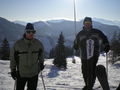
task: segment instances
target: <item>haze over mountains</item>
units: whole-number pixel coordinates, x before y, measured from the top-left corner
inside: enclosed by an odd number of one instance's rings
[[[115,21],[108,20],[97,18],[93,18],[93,20],[104,24],[112,25],[116,25],[120,27],[120,21],[113,20]]]
[[[35,28],[39,31],[40,28],[42,31],[46,31],[44,32],[40,32],[44,35],[45,34],[55,36],[55,37],[58,36],[59,33],[62,32],[66,35],[64,36],[67,36],[67,38],[72,37],[73,40],[74,38],[72,36],[81,30],[83,25],[82,26],[83,20],[79,21],[77,21],[77,29],[75,32],[74,27],[74,21],[71,21],[62,19],[60,20],[54,20],[42,21],[34,22]],[[113,34],[113,32],[119,32],[120,26],[120,21],[113,21],[97,18],[93,18],[93,27],[97,28],[104,32],[108,37],[110,40]],[[27,22],[19,21],[16,22],[15,20],[15,23],[21,24],[25,26]],[[54,31],[58,34],[54,34],[53,32]]]
[[[120,28],[120,21],[116,21],[116,20],[113,21],[99,18],[93,18],[93,21],[95,21],[105,24],[119,26]],[[25,26],[27,22],[17,20],[12,22],[17,23]],[[54,22],[55,23],[60,22],[65,20],[63,19],[59,20],[47,20],[50,22]]]
[[[77,28],[75,32],[74,25],[74,21],[72,21],[61,19],[62,20],[57,20],[41,21],[35,22],[33,23],[36,30],[37,31],[36,36],[39,39],[41,39],[46,48],[46,52],[48,52],[49,54],[50,49],[56,45],[57,41],[58,38],[60,33],[63,32],[63,34],[65,38],[65,45],[68,46],[72,46],[74,38],[75,38],[75,34],[81,30],[83,26],[83,20],[79,21],[77,21]],[[17,40],[23,36],[21,35],[23,35],[26,22],[22,22],[22,25],[21,22],[12,22],[5,19],[1,17],[0,18],[0,41],[4,39],[5,37],[11,42],[13,42]],[[110,40],[115,32],[120,33],[120,26],[117,26],[116,22],[104,20],[102,19],[93,18],[93,27],[100,29],[104,33],[106,34],[109,39]],[[101,23],[102,22],[104,23]],[[105,24],[106,23],[108,24]]]

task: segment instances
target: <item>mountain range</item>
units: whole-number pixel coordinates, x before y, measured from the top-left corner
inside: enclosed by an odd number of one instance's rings
[[[119,26],[120,28],[120,21],[115,20],[113,21],[105,19],[97,18],[93,18],[93,20],[104,24],[112,25]],[[17,20],[12,22],[17,23],[25,26],[27,22]],[[55,23],[60,22],[65,20],[63,19],[59,20],[49,20],[49,22],[54,22]]]
[[[41,21],[35,22],[33,23],[36,30],[36,34],[35,36],[42,41],[45,47],[45,52],[49,54],[51,48],[54,47],[55,47],[56,44],[60,33],[63,32],[63,34],[65,38],[65,45],[71,47],[73,43],[74,38],[75,40],[75,36],[81,29],[82,31],[83,24],[83,20],[79,21],[76,22],[76,31],[74,28],[74,21],[67,20],[61,19],[62,20],[57,20]],[[9,43],[14,43],[14,41],[15,41],[22,37],[25,28],[26,22],[22,22],[22,24],[20,24],[20,20],[18,23],[18,21],[16,22],[12,22],[4,18],[0,17],[0,41],[4,39],[5,38],[6,38],[11,42]],[[105,21],[101,19],[96,19],[96,18],[94,19],[93,17],[93,27],[100,29],[108,38],[110,41],[112,37],[115,32],[120,33],[120,26],[118,26],[114,24],[113,25],[112,22],[112,21],[106,21],[105,23]],[[112,24],[107,24],[106,23],[106,22],[108,23],[111,23]],[[104,21],[104,23],[100,23],[103,21]],[[101,22],[98,21],[102,20],[101,21]]]
[[[103,19],[97,18],[93,18],[93,20],[101,23],[111,25],[115,25],[120,27],[120,21],[114,20],[114,21]]]

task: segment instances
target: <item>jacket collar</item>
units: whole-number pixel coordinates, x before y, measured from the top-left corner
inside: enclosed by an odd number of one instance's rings
[[[92,30],[92,25],[91,28],[89,30],[87,29],[83,26],[83,30],[90,31]]]
[[[31,40],[24,38],[25,43],[29,44],[33,44],[34,42],[34,38]]]

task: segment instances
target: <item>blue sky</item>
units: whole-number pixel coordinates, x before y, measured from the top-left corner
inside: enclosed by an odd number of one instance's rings
[[[73,15],[74,17],[73,10],[73,0],[0,0],[0,17],[2,17],[12,21],[16,20],[25,21],[38,21],[42,20],[42,21],[54,19],[63,19],[74,20]],[[76,6],[77,20],[83,19],[83,18],[87,16],[99,18],[111,20],[116,20],[120,21],[120,0],[76,0]]]

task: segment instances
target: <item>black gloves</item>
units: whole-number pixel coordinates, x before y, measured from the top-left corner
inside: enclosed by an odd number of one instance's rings
[[[11,73],[11,77],[15,80],[19,77],[20,77],[19,71],[13,70]]]
[[[42,71],[44,68],[44,64],[39,61],[38,65],[39,69],[39,71]]]
[[[109,44],[108,46],[107,44],[104,49],[104,50],[106,53],[109,52],[110,48]]]
[[[12,77],[15,81],[17,77],[17,72],[16,71],[12,71],[11,74]]]
[[[41,72],[44,68],[44,67],[43,63],[40,63],[40,70]]]

